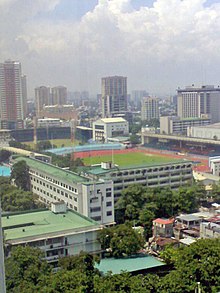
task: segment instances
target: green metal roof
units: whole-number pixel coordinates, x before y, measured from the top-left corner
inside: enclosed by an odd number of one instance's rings
[[[107,169],[102,169],[100,165],[99,166],[95,166],[81,167],[81,170],[88,173],[89,174],[98,175],[102,176],[106,175],[111,172],[118,171],[123,171],[137,169],[148,168],[153,167],[151,168],[159,167],[157,168],[162,167],[168,165],[174,165],[184,163],[192,163],[192,161],[186,160],[171,159],[170,162],[162,163],[152,163],[140,165],[122,166],[115,167],[111,169],[105,170]]]
[[[66,182],[74,183],[72,182],[79,183],[88,181],[88,179],[84,177],[78,175],[72,172],[68,171],[47,163],[37,160],[29,158],[23,157],[19,157],[15,159],[15,162],[22,161],[22,160],[26,161],[27,165],[30,167],[49,174],[56,177],[68,181]]]
[[[4,236],[6,240],[16,240],[21,238],[32,237],[36,237],[46,235],[50,236],[51,233],[64,232],[67,230],[72,230],[82,228],[93,227],[100,226],[96,222],[77,213],[73,211],[68,210],[65,214],[56,214],[47,209],[43,211],[28,212],[17,214],[9,214],[2,216],[2,225],[4,232]]]
[[[110,271],[114,274],[118,274],[122,272],[123,271],[132,272],[151,268],[166,265],[154,257],[149,255],[140,255],[142,256],[137,256],[133,257],[114,259],[116,258],[110,258],[102,259],[99,264],[95,264],[95,267],[105,274]]]

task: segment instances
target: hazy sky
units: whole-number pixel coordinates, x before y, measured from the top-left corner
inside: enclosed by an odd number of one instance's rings
[[[100,80],[102,76],[115,75],[128,76],[128,89],[145,89],[154,94],[173,94],[178,86],[183,87],[190,84],[220,84],[220,0],[119,0],[0,0],[0,62],[10,59],[21,61],[23,72],[28,78],[29,94],[32,98],[34,94],[34,87],[41,85],[66,85],[70,91],[79,90],[88,90],[92,93],[100,92]]]

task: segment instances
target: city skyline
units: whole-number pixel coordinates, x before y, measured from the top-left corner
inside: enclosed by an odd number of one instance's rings
[[[174,94],[178,86],[182,87],[193,83],[199,86],[205,84],[219,85],[220,67],[220,59],[218,55],[219,41],[218,35],[220,24],[220,4],[213,0],[206,1],[202,0],[190,1],[171,0],[167,6],[167,1],[133,0],[83,0],[79,1],[55,0],[18,1],[12,0],[8,1],[0,1],[1,37],[0,49],[1,63],[8,59],[20,61],[27,78],[29,97],[34,98],[34,88],[43,85],[65,85],[69,91],[86,90],[93,94],[99,93],[101,89],[101,77],[106,76],[122,75],[128,77],[128,92],[135,89],[146,89],[149,93],[157,95],[164,94]]]

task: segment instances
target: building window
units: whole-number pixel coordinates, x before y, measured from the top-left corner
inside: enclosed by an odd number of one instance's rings
[[[107,192],[106,195],[106,197],[111,197],[112,195],[112,193],[111,192]]]
[[[112,211],[107,211],[106,215],[108,216],[112,216]]]
[[[92,213],[93,212],[97,212],[101,211],[101,207],[92,207],[94,208],[90,208],[90,212]]]
[[[110,201],[111,202],[106,202],[106,205],[107,207],[112,206],[112,202]]]
[[[90,217],[95,221],[101,221],[101,216],[97,216],[95,217]]]

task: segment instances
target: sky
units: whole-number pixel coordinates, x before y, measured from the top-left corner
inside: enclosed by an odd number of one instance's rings
[[[220,0],[95,0],[0,0],[0,63],[8,59],[21,61],[23,74],[27,75],[29,97],[34,98],[34,88],[41,85],[53,86],[64,85],[71,91],[78,91],[87,90],[94,95],[101,92],[101,77],[116,75],[128,76],[128,90],[144,89],[154,96],[175,94],[177,88],[193,84],[198,85],[211,84],[220,85]]]

